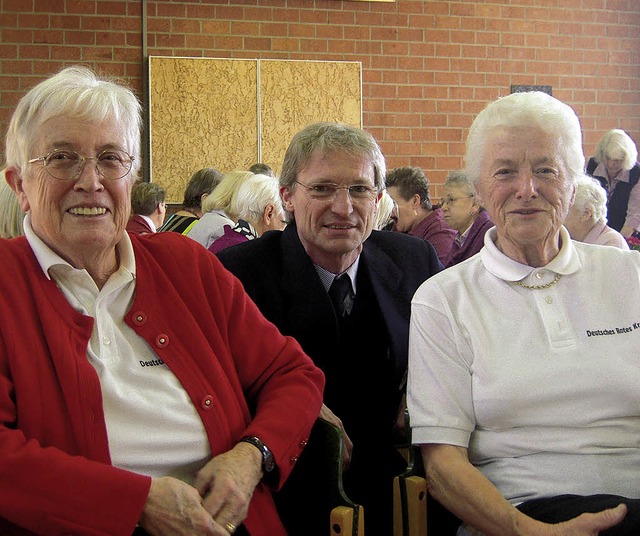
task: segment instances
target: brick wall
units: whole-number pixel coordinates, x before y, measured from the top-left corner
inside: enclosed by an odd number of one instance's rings
[[[191,1],[69,0],[0,0],[0,121],[3,133],[15,103],[31,85],[66,65],[80,63],[125,78],[140,94],[145,55],[195,56],[274,59],[353,60],[362,62],[364,124],[380,141],[390,166],[414,165],[423,167],[435,185],[442,183],[448,171],[461,166],[465,133],[474,115],[491,99],[508,93],[512,84],[552,85],[554,95],[572,105],[581,118],[585,134],[585,151],[589,156],[602,133],[611,128],[623,128],[640,143],[640,2],[636,0],[544,0],[444,1],[398,0],[394,3],[329,0],[213,0]],[[143,30],[146,26],[146,52],[143,46]]]

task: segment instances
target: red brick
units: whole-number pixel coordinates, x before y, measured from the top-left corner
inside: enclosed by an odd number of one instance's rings
[[[64,39],[64,32],[60,31],[48,30],[40,31],[33,32],[33,43],[50,44],[59,44],[63,43]]]
[[[64,45],[89,45],[95,43],[95,35],[93,32],[77,31],[64,31]]]
[[[10,43],[33,43],[33,32],[23,30],[3,29],[0,33],[0,42],[7,44]]]
[[[223,34],[227,34],[231,33],[231,22],[227,21],[222,21],[209,20],[201,22],[201,29],[202,33],[207,34],[212,34],[216,35]]]
[[[20,59],[46,59],[50,58],[50,47],[46,45],[35,45],[31,46],[21,45],[18,51]],[[6,58],[4,55],[1,57]]]
[[[98,15],[118,15],[123,16],[127,14],[127,6],[126,2],[118,1],[103,1],[97,1],[97,11],[96,11]]]
[[[66,0],[65,5],[67,13],[88,14],[96,14],[96,1],[78,0]]]
[[[64,61],[76,61],[80,60],[81,55],[81,51],[79,47],[71,46],[51,46],[51,58],[55,60]]]
[[[20,12],[24,13],[33,11],[32,2],[23,0],[3,0],[2,4],[2,8],[4,12]]]
[[[94,60],[101,61],[109,61],[113,60],[113,50],[109,47],[100,47],[93,46],[89,47],[82,47],[81,59],[84,61],[89,61]]]
[[[181,2],[173,2],[170,1],[166,2],[157,2],[157,17],[183,18],[186,16],[186,6]]]
[[[199,33],[201,29],[201,24],[199,20],[191,19],[177,19],[173,18],[171,22],[171,32],[176,33],[181,33],[185,34],[189,33],[193,34],[195,33]]]

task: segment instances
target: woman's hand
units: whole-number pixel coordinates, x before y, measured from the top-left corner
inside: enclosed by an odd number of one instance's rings
[[[547,534],[551,536],[597,536],[600,532],[616,525],[622,521],[626,515],[627,511],[626,505],[621,504],[614,508],[608,509],[595,513],[586,513],[565,522],[549,526]]]
[[[262,478],[262,455],[256,447],[248,443],[240,442],[233,449],[215,457],[204,466],[197,474],[194,485],[203,499],[202,504],[204,508],[210,515],[218,526],[224,527],[230,525],[236,527],[241,524],[246,517],[252,495],[256,486]]]
[[[184,482],[172,477],[153,478],[149,494],[138,524],[149,534],[155,536],[228,536],[228,532],[215,523],[211,516],[202,505],[202,499],[197,490]]]

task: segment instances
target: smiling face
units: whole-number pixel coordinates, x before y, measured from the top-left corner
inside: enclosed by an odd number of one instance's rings
[[[501,251],[510,257],[530,265],[544,265],[559,252],[559,230],[573,201],[575,190],[562,157],[562,148],[558,140],[536,127],[513,127],[496,129],[488,134],[477,187],[484,205],[497,228],[498,238],[496,244]]]
[[[96,170],[95,160],[88,160],[80,176],[72,180],[59,180],[49,175],[42,162],[34,162],[21,171],[13,169],[11,181],[24,211],[29,210],[33,230],[49,247],[74,266],[86,268],[91,272],[105,267],[86,265],[97,262],[112,265],[116,263],[115,246],[125,231],[130,211],[130,194],[134,178],[131,173],[119,180],[108,180],[101,177]],[[72,150],[84,157],[94,157],[104,150],[115,148],[125,150],[123,130],[112,120],[98,122],[66,117],[55,117],[43,123],[35,136],[30,156],[36,158],[47,154],[54,149],[62,148]]]
[[[339,189],[332,199],[314,199],[303,185],[296,184],[292,188],[284,187],[281,193],[286,210],[293,213],[299,237],[307,253],[314,263],[334,273],[341,273],[354,262],[362,248],[362,244],[371,233],[377,202],[381,194],[374,198],[353,202],[346,189]],[[324,155],[320,151],[315,151],[304,168],[298,174],[296,180],[306,186],[322,183],[333,183],[343,187],[360,184],[374,187],[374,167],[366,158],[354,156],[340,152],[334,152]]]

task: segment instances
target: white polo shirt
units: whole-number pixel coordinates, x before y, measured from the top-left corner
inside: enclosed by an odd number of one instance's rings
[[[546,267],[534,268],[519,263],[503,255],[494,244],[496,229],[488,231],[481,253],[428,279],[417,291],[412,302],[409,348],[408,402],[415,444],[442,443],[467,447],[470,459],[511,503],[568,493],[581,494],[608,493],[640,499],[640,253],[570,241],[567,229],[561,228],[562,249]],[[559,273],[561,279],[547,288],[531,290],[517,286],[514,281],[540,286],[552,282]]]
[[[125,232],[117,247],[121,265],[100,290],[86,270],[76,269],[50,249],[34,232],[27,215],[24,224],[25,235],[45,275],[54,280],[72,306],[80,313],[95,318],[94,326],[87,350],[87,358],[94,367],[100,380],[112,465],[152,477],[173,476],[191,484],[196,473],[212,456],[203,424],[186,392],[173,374],[147,343],[123,321],[134,296],[136,272],[134,254],[129,236]]]

